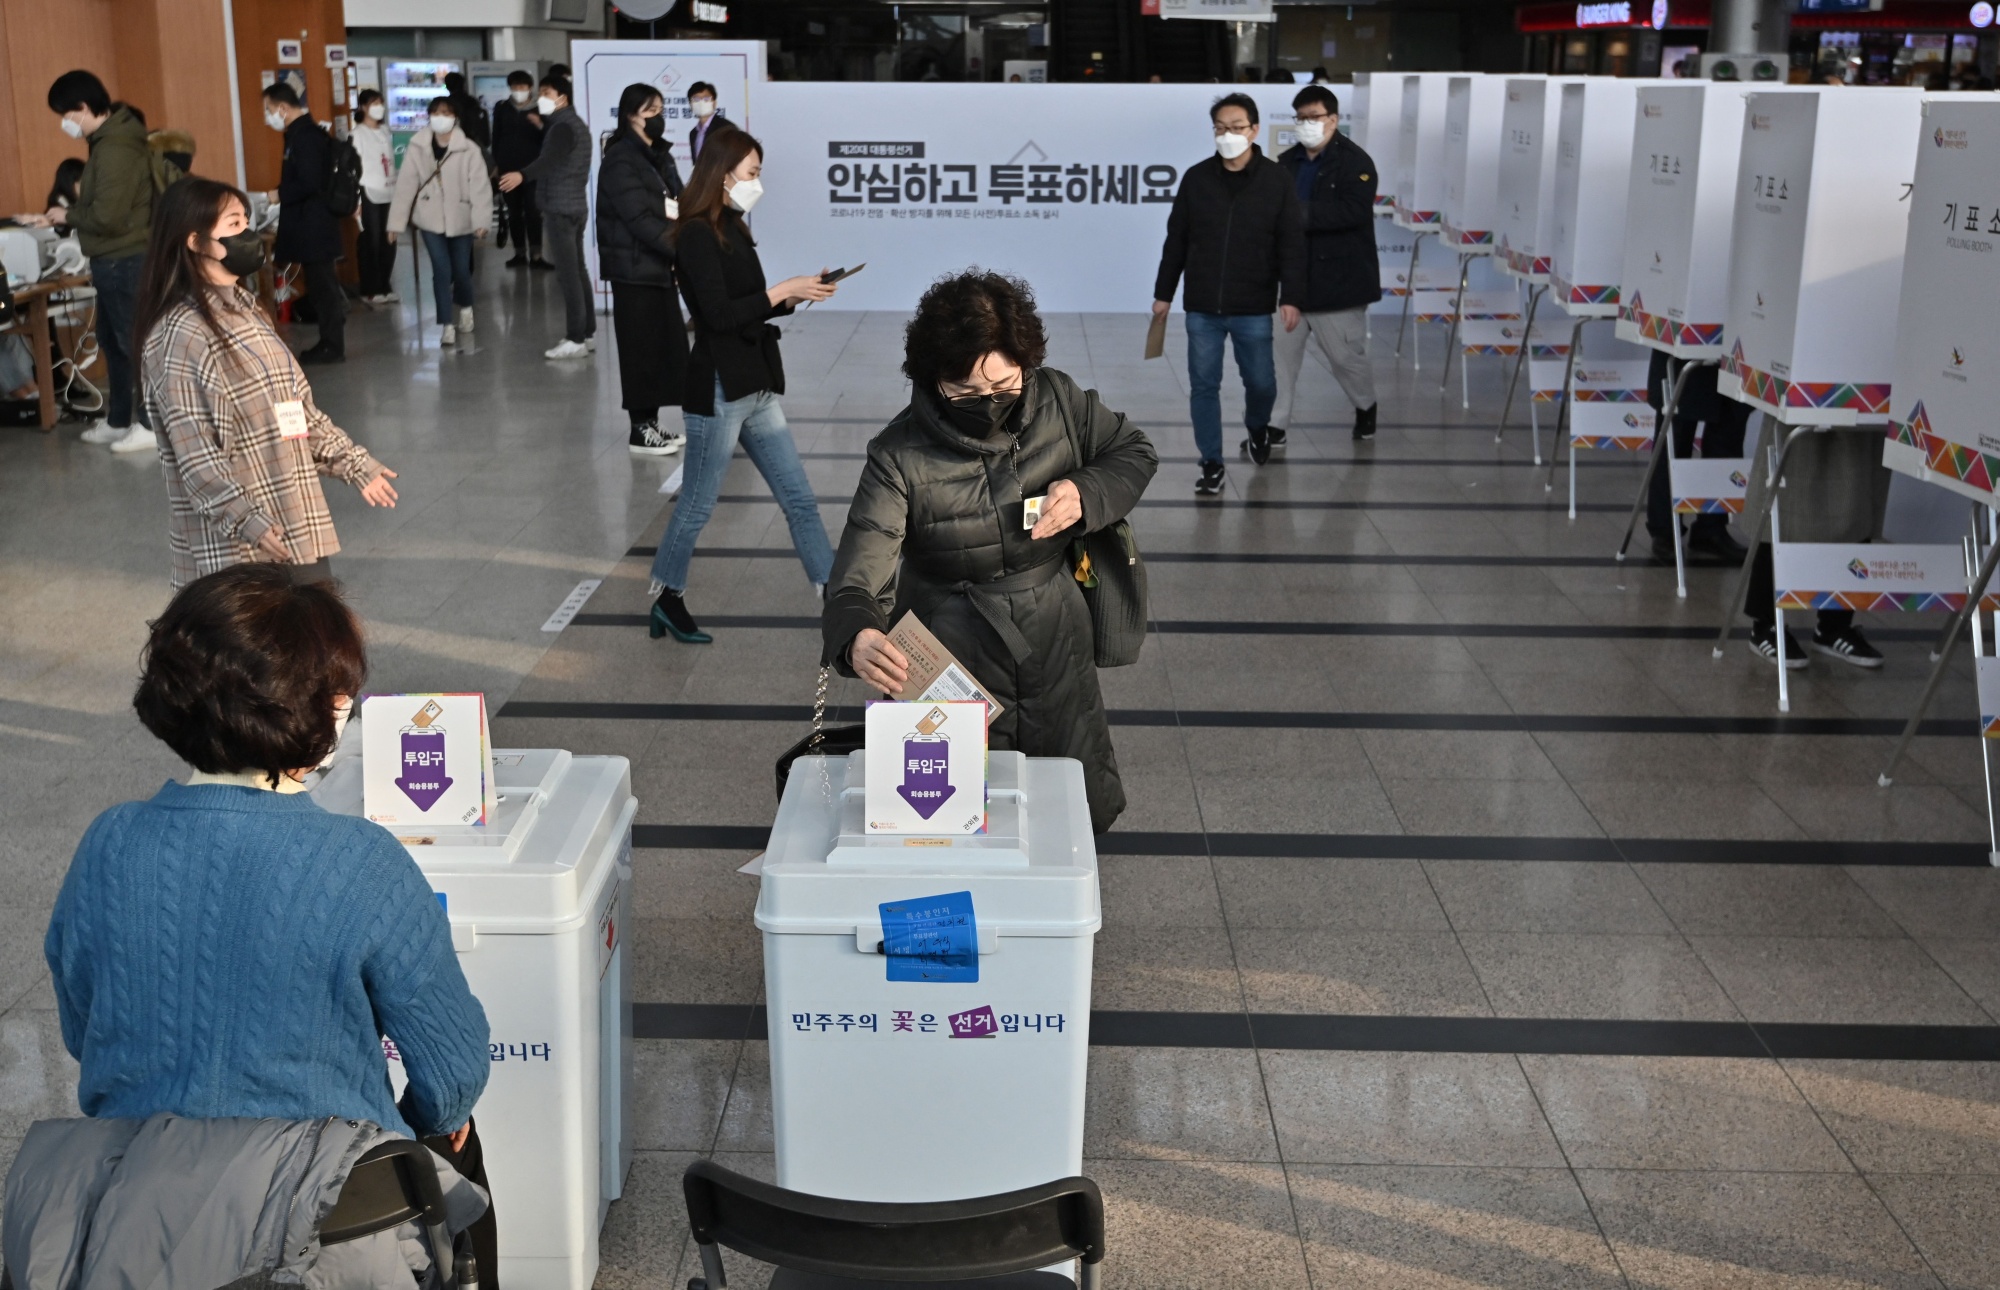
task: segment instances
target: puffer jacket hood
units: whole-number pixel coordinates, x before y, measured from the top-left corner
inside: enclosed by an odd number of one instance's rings
[[[322,1250],[317,1235],[355,1164],[371,1147],[394,1136],[363,1120],[190,1119],[160,1113],[147,1119],[73,1119],[41,1121],[30,1127],[8,1176],[0,1244],[4,1244],[6,1274],[14,1290],[79,1290],[83,1287],[143,1286],[153,1290],[209,1290],[236,1285],[299,1286],[314,1290],[419,1290],[431,1282],[410,1280],[428,1261],[428,1247],[397,1229]],[[434,1154],[451,1232],[459,1232],[485,1213],[486,1193]]]

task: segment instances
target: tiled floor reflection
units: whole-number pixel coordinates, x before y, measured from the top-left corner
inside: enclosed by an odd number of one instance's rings
[[[1179,334],[1162,362],[1141,364],[1142,317],[1052,317],[1050,358],[1153,433],[1164,465],[1135,522],[1152,562],[1154,634],[1137,667],[1102,674],[1131,807],[1105,848],[1093,1005],[1146,1042],[1091,1050],[1084,1166],[1108,1197],[1110,1287],[1811,1288],[1998,1285],[2000,1191],[2000,876],[1988,868],[1979,747],[1969,734],[1926,734],[1887,791],[1874,781],[1925,673],[1934,618],[1866,620],[1889,665],[1873,676],[1817,656],[1793,684],[1793,725],[1775,725],[1775,676],[1738,642],[1709,657],[1728,570],[1698,565],[1682,602],[1668,570],[1610,560],[1638,475],[1634,460],[1584,454],[1573,523],[1531,467],[1524,428],[1491,438],[1505,378],[1497,359],[1474,359],[1470,413],[1436,391],[1436,327],[1419,376],[1377,347],[1383,431],[1373,446],[1349,441],[1349,410],[1324,369],[1307,365],[1288,459],[1259,469],[1233,456],[1224,500],[1196,507]],[[404,506],[373,513],[336,489],[341,574],[369,621],[377,688],[470,689],[553,707],[496,718],[497,741],[630,757],[644,839],[635,861],[634,978],[641,1003],[749,1009],[764,996],[753,879],[737,873],[773,812],[772,759],[802,733],[819,647],[815,601],[761,480],[739,460],[694,565],[687,600],[718,637],[702,649],[644,637],[647,555],[668,514],[658,486],[679,463],[628,457],[610,338],[594,364],[543,364],[552,300],[540,278],[513,280],[489,258],[477,343],[441,356],[409,309],[356,316],[349,364],[313,373],[320,402],[403,475]],[[81,829],[105,804],[147,793],[180,768],[128,716],[136,645],[166,597],[158,468],[26,431],[0,434],[0,877],[0,1165],[33,1119],[72,1112],[74,1081],[38,950],[48,909]],[[678,1288],[694,1273],[678,1176],[702,1155],[759,1178],[774,1175],[768,1045],[740,1030],[726,1038],[640,1040],[633,1122],[639,1162],[603,1233],[601,1286]],[[902,406],[898,316],[813,312],[786,324],[787,411],[835,537],[868,439]],[[1952,667],[1932,716],[1965,724],[1975,710],[1970,666]],[[582,619],[557,636],[539,626],[582,578],[603,578]],[[1443,1032],[1519,1036],[1519,1051],[1425,1051]],[[1397,1037],[1394,1051],[1343,1043],[1346,1019]],[[1578,1051],[1615,1022],[1632,1050]],[[666,720],[624,713],[623,704],[695,704]],[[1317,1047],[1254,1046],[1256,1034],[1318,1035]],[[731,1285],[764,1286],[764,1270],[732,1257]],[[1909,1060],[1903,1042],[1946,1045],[1954,1060]]]

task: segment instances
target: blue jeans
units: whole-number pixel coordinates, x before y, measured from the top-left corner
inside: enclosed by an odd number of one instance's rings
[[[1229,315],[1189,311],[1186,315],[1191,420],[1198,453],[1203,462],[1220,462],[1223,453],[1220,397],[1225,337],[1231,339],[1246,395],[1245,428],[1268,426],[1277,391],[1273,354],[1273,314]]]
[[[96,291],[96,332],[106,367],[106,422],[113,427],[130,427],[136,414],[141,426],[149,423],[142,403],[135,400],[139,370],[132,349],[136,320],[138,290],[145,257],[139,254],[113,259],[93,258],[90,262],[92,284]]]
[[[715,415],[684,414],[687,439],[681,494],[652,566],[652,579],[679,594],[686,589],[689,565],[696,540],[710,517],[738,439],[784,510],[795,549],[811,582],[824,585],[830,577],[834,554],[809,482],[776,394],[764,390],[734,401],[724,401],[720,380],[715,384]]]
[[[474,302],[472,270],[473,235],[448,236],[427,230],[420,231],[431,267],[433,291],[438,323],[442,325],[454,324],[453,304],[469,308]]]

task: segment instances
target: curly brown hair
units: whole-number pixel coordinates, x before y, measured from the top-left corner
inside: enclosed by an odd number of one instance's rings
[[[1025,369],[1040,367],[1046,355],[1047,341],[1030,286],[1019,278],[975,267],[938,279],[923,295],[905,331],[906,354],[902,369],[916,387],[930,389],[942,381],[963,381],[983,355],[997,351]]]

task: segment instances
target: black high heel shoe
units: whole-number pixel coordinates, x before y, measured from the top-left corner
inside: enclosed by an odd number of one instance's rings
[[[652,606],[649,619],[649,637],[656,640],[669,633],[682,643],[699,644],[712,643],[713,637],[700,629],[686,607],[681,595],[669,589],[663,591]]]

